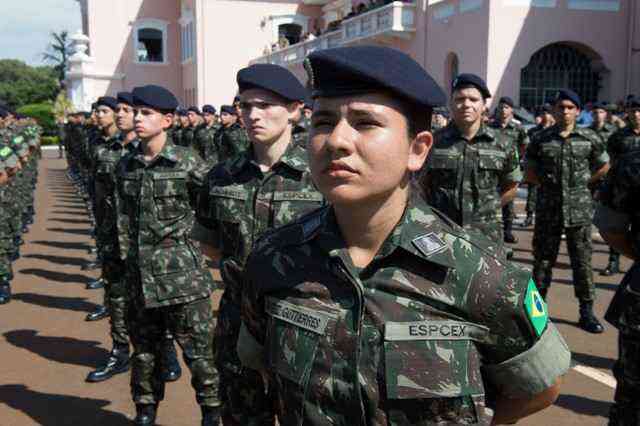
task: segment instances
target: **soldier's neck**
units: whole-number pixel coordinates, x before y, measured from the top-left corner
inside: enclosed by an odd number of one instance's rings
[[[126,132],[124,136],[123,141],[124,145],[128,144],[129,143],[134,140],[137,136],[136,132],[133,130],[129,130],[131,131]]]
[[[559,123],[558,125],[560,137],[561,136],[564,138],[568,137],[575,129],[575,123],[565,124],[561,124]]]
[[[115,123],[103,129],[102,128],[103,135],[110,138],[114,136],[117,133],[118,129]]]
[[[161,152],[165,145],[167,139],[166,132],[162,130],[162,132],[148,139],[142,141],[142,149],[145,160],[149,161],[153,159]]]
[[[471,141],[476,135],[479,131],[482,125],[482,120],[478,120],[470,124],[464,123],[460,125],[456,124],[457,128],[460,133],[467,141]]]
[[[289,126],[278,139],[270,143],[252,143],[256,163],[257,163],[263,172],[270,170],[280,159],[287,149],[291,141],[291,127]]]

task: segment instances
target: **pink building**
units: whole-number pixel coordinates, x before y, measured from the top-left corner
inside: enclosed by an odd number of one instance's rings
[[[485,78],[495,98],[508,94],[525,106],[537,105],[550,98],[558,87],[571,87],[586,100],[619,100],[629,93],[640,93],[640,6],[636,0],[427,0],[407,1],[367,0],[78,0],[82,11],[84,36],[76,35],[76,49],[68,75],[71,97],[79,108],[85,108],[97,97],[149,83],[162,84],[174,91],[185,105],[221,104],[230,102],[236,93],[235,74],[240,68],[254,62],[270,62],[289,67],[303,82],[307,79],[301,64],[308,53],[323,48],[356,44],[377,44],[395,47],[408,53],[421,64],[447,89],[458,72],[474,72]]]

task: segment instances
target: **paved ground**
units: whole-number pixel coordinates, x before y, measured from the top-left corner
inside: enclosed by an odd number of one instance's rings
[[[64,162],[57,159],[57,152],[47,151],[40,167],[41,177],[37,192],[37,217],[23,247],[22,257],[15,265],[14,302],[0,308],[0,426],[73,426],[86,424],[111,426],[128,425],[134,410],[129,398],[128,375],[121,375],[109,381],[98,384],[84,383],[84,377],[109,353],[108,322],[86,323],[83,318],[101,302],[102,292],[85,290],[84,285],[93,276],[79,269],[88,257],[87,250],[90,245],[88,226],[83,206],[64,176]],[[617,352],[615,331],[610,327],[600,336],[589,335],[576,328],[577,306],[573,293],[569,263],[564,246],[549,299],[553,318],[572,348],[575,366],[565,378],[561,397],[551,409],[518,423],[522,425],[604,425],[613,394],[612,381],[609,370]],[[168,384],[166,398],[159,411],[159,424],[167,426],[199,425],[199,413],[189,381],[187,369],[179,382]],[[596,239],[594,245],[594,265],[598,296],[596,307],[598,315],[602,316],[622,275],[606,278],[597,274],[606,262],[607,247]],[[516,260],[530,266],[532,228],[518,231],[520,242],[516,248]],[[623,265],[625,270],[630,266],[626,260]]]

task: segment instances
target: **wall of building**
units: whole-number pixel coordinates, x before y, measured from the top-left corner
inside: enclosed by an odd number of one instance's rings
[[[179,3],[175,0],[87,0],[87,27],[84,31],[90,39],[90,52],[96,60],[92,67],[98,77],[93,80],[97,96],[105,93],[113,94],[120,90],[129,90],[136,86],[147,84],[157,84],[165,86],[180,97],[182,92],[179,46],[180,35],[177,21],[179,14]],[[159,19],[168,22],[167,39],[166,64],[142,63],[134,63],[133,28],[136,21],[146,18]]]

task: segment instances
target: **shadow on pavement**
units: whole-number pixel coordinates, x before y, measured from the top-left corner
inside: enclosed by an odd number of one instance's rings
[[[591,416],[608,417],[609,412],[612,402],[608,402],[597,400],[575,395],[560,395],[555,404],[555,405],[574,412],[580,414]]]
[[[49,336],[39,336],[37,330],[23,329],[5,332],[3,335],[8,342],[14,346],[27,350],[44,358],[59,363],[95,368],[109,355],[108,351],[100,347],[101,342],[81,340],[71,337]]]
[[[606,358],[590,354],[572,352],[572,360],[580,364],[595,368],[601,369],[610,370],[613,365],[615,361],[614,359]]]
[[[78,283],[85,284],[89,282],[92,278],[91,277],[79,274],[70,274],[62,272],[35,268],[21,269],[19,272],[26,275],[33,275],[51,281],[66,283]]]
[[[51,213],[65,215],[74,215],[85,216],[86,218],[86,212],[82,211],[74,211],[56,210],[52,210]]]
[[[73,426],[85,424],[117,426],[128,426],[132,422],[123,414],[103,409],[112,403],[108,400],[87,398],[65,395],[45,393],[33,390],[21,384],[5,384],[0,386],[0,402],[28,416],[37,424],[45,426]]]
[[[75,297],[53,296],[41,294],[30,293],[20,293],[12,295],[13,299],[27,303],[43,307],[80,312],[93,312],[98,306],[97,304],[90,302],[85,298]]]
[[[65,202],[65,204],[56,204],[51,207],[56,208],[64,208],[82,210],[86,210],[86,206],[84,202],[80,203],[77,203]]]
[[[618,284],[605,283],[601,282],[596,282],[595,285],[596,288],[611,291],[616,291],[618,287]],[[568,285],[573,286],[573,281],[569,279],[566,279],[554,278],[553,283],[558,283],[564,285]]]
[[[90,235],[91,231],[92,230],[86,229],[82,229],[62,228],[57,227],[55,228],[47,228],[48,231],[55,232],[67,233],[79,235]]]
[[[54,263],[62,265],[68,265],[81,266],[87,263],[87,260],[81,258],[64,256],[49,255],[35,254],[28,254],[23,256],[25,258],[44,260]]]
[[[68,250],[87,250],[93,246],[80,242],[55,241],[50,241],[38,240],[36,241],[31,241],[32,244],[42,245],[57,248]],[[74,219],[69,219],[70,221]]]

